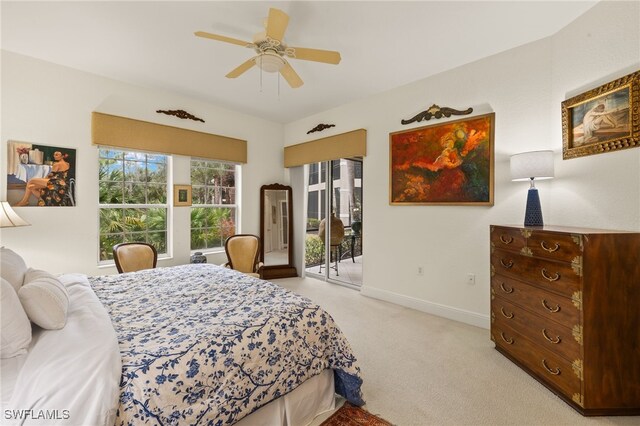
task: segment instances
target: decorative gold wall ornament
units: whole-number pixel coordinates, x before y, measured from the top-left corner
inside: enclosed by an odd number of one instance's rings
[[[319,124],[307,132],[307,134],[313,133],[315,132],[319,132],[332,127],[336,127],[335,126],[334,124],[325,124],[321,123]]]
[[[441,107],[435,104],[434,104],[426,110],[422,112],[407,120],[401,120],[401,124],[406,125],[414,122],[427,121],[434,117],[437,119],[444,117],[449,117],[453,115],[467,115],[473,112],[473,108],[470,107],[463,111],[462,111],[447,107]]]
[[[189,119],[195,121],[199,121],[204,123],[206,122],[202,119],[197,117],[183,110],[158,110],[155,112],[159,113],[163,113],[163,114],[175,116],[182,119]]]

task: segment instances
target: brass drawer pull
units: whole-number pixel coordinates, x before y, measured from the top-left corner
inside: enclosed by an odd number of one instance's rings
[[[511,294],[509,293],[513,293],[514,289],[512,288],[505,287],[505,285],[502,281],[500,284],[500,288],[506,293]]]
[[[513,260],[509,260],[508,264],[507,262],[506,264],[503,259],[500,259],[500,263],[503,264],[501,265],[507,269],[510,269],[514,264]]]
[[[543,307],[547,309],[549,312],[554,313],[558,312],[561,309],[559,305],[555,305],[557,306],[554,308],[549,307],[545,299],[541,300]]]
[[[511,244],[513,241],[513,237],[509,236],[507,240],[503,234],[502,236],[501,234],[500,239],[504,244]]]
[[[509,319],[513,318],[514,316],[514,314],[512,313],[509,314],[505,313],[504,309],[502,306],[500,309],[503,316]]]
[[[552,253],[558,250],[561,247],[556,243],[555,242],[555,247],[551,248],[546,246],[545,241],[542,241],[540,244],[542,248],[546,251],[550,253]]]
[[[543,368],[544,367],[550,374],[554,375],[558,375],[562,372],[561,371],[559,367],[554,369],[554,370],[551,369],[547,366],[546,361],[544,358],[542,361]]]
[[[501,337],[504,341],[505,342],[510,345],[514,343],[514,340],[510,338],[511,339],[508,339],[505,337],[503,332],[501,332],[500,335]]]
[[[542,329],[542,334],[545,339],[550,342],[554,344],[556,344],[560,343],[561,340],[559,336],[555,336],[557,337],[554,339],[550,338],[547,334],[546,329]]]
[[[546,279],[551,282],[558,281],[556,280],[560,279],[560,274],[557,272],[556,272],[554,277],[547,275],[547,272],[545,268],[544,267],[541,271],[542,276]]]

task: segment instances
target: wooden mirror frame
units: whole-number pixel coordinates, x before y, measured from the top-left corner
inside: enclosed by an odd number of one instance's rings
[[[265,226],[264,222],[266,212],[264,211],[265,203],[265,191],[270,190],[283,190],[287,192],[288,224],[288,263],[280,265],[270,265],[264,264],[261,271],[261,278],[268,280],[280,278],[297,277],[297,271],[293,263],[293,217],[292,194],[292,187],[275,183],[268,185],[262,185],[260,192],[260,236],[261,242],[260,261],[265,263]]]

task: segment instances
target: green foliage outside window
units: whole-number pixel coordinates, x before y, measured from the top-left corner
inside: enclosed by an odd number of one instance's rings
[[[99,239],[100,261],[112,260],[112,249],[115,244],[126,242],[144,241],[154,245],[160,255],[167,252],[167,156],[107,149],[99,149]]]
[[[305,266],[308,267],[319,265],[324,262],[324,258],[325,242],[320,239],[316,233],[308,233],[305,237]],[[342,260],[347,259],[351,263],[351,241],[350,230],[340,244],[339,253]],[[354,238],[353,257],[362,256],[361,238]]]
[[[236,233],[237,206],[236,201],[236,165],[208,160],[191,160],[191,169],[192,200],[191,217],[191,250],[198,250],[212,248],[221,248],[228,237]]]

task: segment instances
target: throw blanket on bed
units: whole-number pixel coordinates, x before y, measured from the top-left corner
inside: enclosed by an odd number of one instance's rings
[[[110,315],[118,337],[122,359],[120,407],[116,424],[194,424],[231,425],[261,406],[295,389],[298,385],[327,368],[334,368],[336,391],[355,404],[362,405],[359,370],[349,344],[329,314],[308,300],[276,285],[216,265],[196,264],[99,277],[89,277],[89,281]]]

